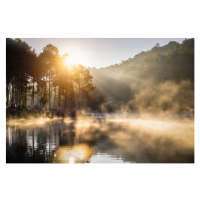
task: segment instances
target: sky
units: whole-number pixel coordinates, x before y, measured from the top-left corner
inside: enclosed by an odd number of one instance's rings
[[[76,64],[81,64],[87,67],[94,67],[98,68],[102,67],[106,67],[110,65],[118,63],[119,64],[122,60],[126,60],[133,57],[140,52],[150,50],[157,42],[162,46],[167,44],[171,41],[176,41],[180,43],[186,38],[134,38],[136,39],[130,38],[90,38],[92,39],[87,38],[83,39],[84,38],[66,38],[68,39],[62,38],[20,38],[26,42],[32,47],[36,50],[37,54],[42,53],[42,48],[46,46],[47,44],[51,44],[57,47],[61,56],[66,53],[70,54],[68,60]]]

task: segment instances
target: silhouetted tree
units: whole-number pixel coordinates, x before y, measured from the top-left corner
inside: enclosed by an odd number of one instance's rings
[[[55,69],[58,64],[59,55],[59,51],[58,51],[57,47],[54,46],[50,44],[48,44],[43,48],[43,52],[39,55],[39,57],[43,66],[44,71],[45,75],[45,79],[48,83],[48,90],[49,97],[48,101],[49,105],[49,109],[51,109],[51,92],[52,82],[55,75]]]

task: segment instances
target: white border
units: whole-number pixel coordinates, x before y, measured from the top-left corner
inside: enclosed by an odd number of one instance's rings
[[[118,1],[109,0],[95,1],[87,0],[83,1],[79,0],[67,1],[62,0],[54,1],[43,1],[39,0],[31,1],[20,0],[16,1],[4,1],[0,6],[1,38],[0,42],[1,90],[1,102],[0,111],[1,115],[0,150],[0,177],[1,199],[18,199],[22,200],[29,199],[59,199],[63,198],[70,199],[145,199],[161,200],[178,199],[200,199],[200,193],[198,190],[200,183],[200,174],[199,149],[200,144],[199,131],[200,109],[199,82],[198,78],[200,74],[199,69],[200,41],[199,37],[200,33],[199,26],[199,7],[196,1],[171,1],[173,0],[164,1],[152,0],[128,1],[130,0]],[[68,38],[72,37],[89,38],[102,38],[106,37],[117,38],[142,38],[154,38],[158,37],[163,38],[176,37],[195,38],[195,117],[195,164],[131,164],[125,165],[115,164],[77,165],[73,166],[69,165],[47,165],[43,164],[35,165],[22,164],[18,165],[5,165],[5,37],[30,37]]]

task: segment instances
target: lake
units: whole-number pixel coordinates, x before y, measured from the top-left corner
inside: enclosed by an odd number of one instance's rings
[[[74,119],[66,118],[67,119],[56,118],[52,119],[44,118],[11,120],[7,121],[6,130],[6,162],[9,163],[194,163],[194,121],[188,119],[182,120],[178,120],[147,118],[143,118],[129,117],[129,118],[113,116],[107,117],[91,117],[93,116]]]

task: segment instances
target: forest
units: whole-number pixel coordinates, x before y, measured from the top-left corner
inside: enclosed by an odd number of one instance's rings
[[[46,45],[38,56],[34,49],[20,39],[6,39],[6,96],[7,116],[15,114],[22,115],[29,113],[35,114],[40,113],[42,109],[51,112],[58,112],[63,115],[70,113],[75,113],[75,110],[91,104],[92,98],[92,94],[95,88],[92,82],[92,77],[90,74],[88,69],[81,65],[67,66],[65,61],[68,55],[67,53],[61,57],[57,48],[51,44]],[[30,101],[28,103],[28,97],[30,97]]]
[[[94,67],[92,68],[80,65],[66,66],[65,60],[67,59],[68,53],[60,57],[58,48],[50,44],[46,45],[41,53],[37,55],[34,49],[20,39],[12,39],[8,38],[6,41],[6,98],[7,116],[13,115],[15,110],[25,113],[25,110],[31,112],[41,111],[44,108],[49,111],[53,111],[68,113],[80,110],[86,110],[92,112],[114,113],[115,112],[138,113],[148,113],[153,114],[168,113],[193,117],[194,113],[194,39],[185,39],[181,44],[174,41],[169,42],[167,45],[161,46],[157,43],[153,48],[145,52],[142,52],[127,60],[123,60],[121,63],[98,69]]]
[[[194,39],[186,39],[180,44],[174,41],[169,42],[167,45],[161,46],[157,44],[148,51],[142,52],[127,60],[123,61],[119,64],[112,65],[107,67],[98,69],[94,68],[91,69],[91,75],[94,77],[93,82],[97,89],[94,92],[94,101],[96,101],[95,105],[99,105],[104,112],[117,112],[144,113],[157,114],[164,113],[182,115],[190,117],[194,116]]]

